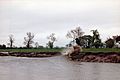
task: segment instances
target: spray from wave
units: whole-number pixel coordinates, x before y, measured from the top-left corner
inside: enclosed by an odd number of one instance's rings
[[[62,55],[67,55],[65,56],[71,57],[79,55],[79,54],[82,50],[82,49],[79,45],[75,45],[75,46],[68,47],[61,52]]]
[[[70,54],[74,52],[74,48],[72,47],[68,47],[64,49],[61,53],[62,55],[66,55]]]

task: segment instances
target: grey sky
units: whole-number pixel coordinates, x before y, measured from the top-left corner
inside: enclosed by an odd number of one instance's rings
[[[26,32],[31,32],[35,34],[35,43],[36,41],[40,44],[45,46],[45,45],[47,42],[48,41],[46,37],[53,32],[54,33],[55,33],[58,40],[55,44],[56,45],[64,46],[70,39],[67,39],[65,36],[66,32],[74,28],[80,26],[86,34],[93,34],[89,31],[92,29],[98,29],[99,33],[100,32],[102,40],[106,40],[106,38],[110,37],[113,35],[120,35],[120,1],[118,0],[0,0],[0,44],[6,44],[8,41],[8,35],[13,34],[15,39],[15,44],[18,46],[23,46],[24,36],[26,36]]]

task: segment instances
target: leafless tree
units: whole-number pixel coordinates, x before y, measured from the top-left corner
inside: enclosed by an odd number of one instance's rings
[[[35,47],[38,48],[39,47],[39,43],[37,42],[35,42]]]
[[[80,38],[83,36],[84,33],[80,27],[76,27],[76,28],[70,31],[68,31],[68,33],[66,35],[67,38],[72,38],[72,41],[70,41],[74,43],[72,44],[77,43],[79,46],[81,43],[80,39],[81,40]],[[72,43],[68,44],[71,45],[71,44]]]
[[[55,38],[55,33],[50,34],[47,38],[47,39],[49,39],[49,42],[46,44],[51,48],[53,48],[53,45],[56,40],[57,42],[56,36]]]
[[[82,37],[84,33],[80,27],[75,27],[77,28],[70,31],[69,30],[66,36],[68,38],[76,39],[77,38]]]
[[[10,35],[9,36],[9,41],[8,46],[9,44],[10,48],[13,48],[14,39],[12,34]]]
[[[24,44],[25,44],[27,48],[29,48],[33,45],[30,44],[34,43],[33,38],[34,38],[34,34],[33,34],[30,32],[25,33],[27,34],[27,37],[24,37],[24,41],[25,39]]]

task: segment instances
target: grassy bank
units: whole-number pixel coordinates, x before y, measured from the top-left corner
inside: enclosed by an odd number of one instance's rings
[[[93,48],[86,48],[88,49],[83,49],[83,52],[94,52],[92,53],[99,52],[120,52],[120,49],[116,48],[97,48],[99,49]]]
[[[63,50],[61,49],[53,49],[43,48],[41,49],[0,49],[0,52],[61,52]]]
[[[60,52],[64,49],[52,49],[45,48],[41,49],[0,49],[0,52]],[[98,48],[100,49],[93,48],[89,48],[87,49],[83,49],[83,52],[94,52],[92,53],[99,52],[120,52],[120,49],[114,48]]]

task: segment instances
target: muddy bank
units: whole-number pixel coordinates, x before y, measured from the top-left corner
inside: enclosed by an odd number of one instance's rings
[[[50,57],[58,55],[60,55],[60,52],[0,52],[0,56],[10,56],[23,57]]]
[[[94,62],[109,63],[120,63],[120,52],[100,52],[94,53],[90,52],[86,52],[86,53],[73,54],[69,55],[72,57],[69,57],[70,60],[84,62]],[[60,52],[0,52],[0,56],[8,56],[23,57],[41,57],[39,58],[44,57],[50,57],[58,55],[62,55],[61,54]]]
[[[81,53],[78,55],[71,55],[70,59],[74,61],[88,62],[95,62],[108,63],[120,63],[120,53],[118,52],[100,52],[96,53],[89,52],[85,53]]]

